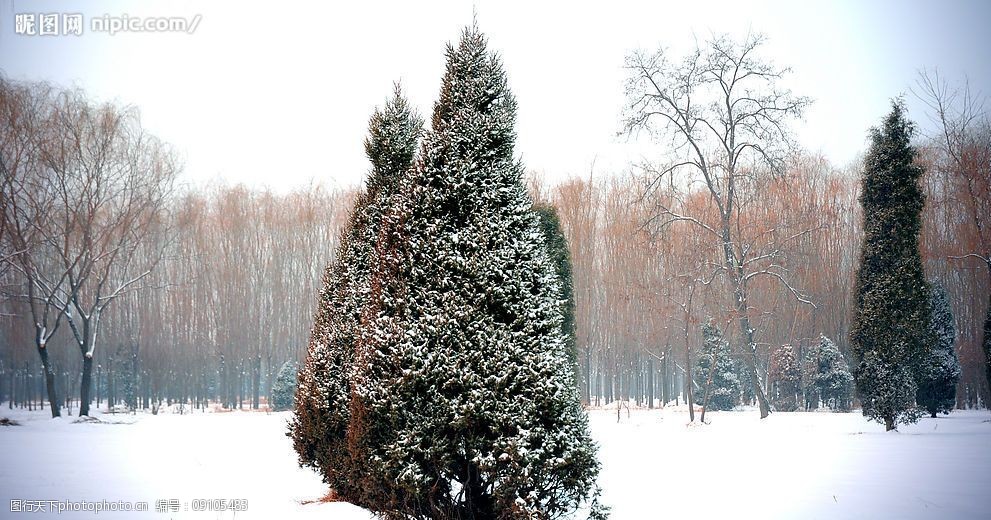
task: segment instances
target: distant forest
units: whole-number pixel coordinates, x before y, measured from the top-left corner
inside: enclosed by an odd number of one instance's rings
[[[222,184],[193,188],[178,185],[179,167],[172,149],[144,132],[136,109],[92,102],[83,92],[3,79],[0,83],[0,149],[3,155],[2,298],[0,302],[0,399],[11,406],[48,407],[46,382],[72,414],[79,405],[81,371],[90,370],[94,386],[86,392],[100,407],[154,408],[179,404],[189,409],[216,403],[226,408],[264,407],[270,400],[275,376],[286,361],[304,358],[324,268],[334,259],[340,233],[358,191],[308,186],[285,192]],[[730,343],[732,355],[742,357],[745,342],[735,324],[740,312],[729,302],[720,244],[706,238],[700,226],[655,225],[660,200],[667,214],[690,215],[703,223],[717,221],[708,192],[673,182],[657,185],[657,172],[644,165],[625,172],[576,172],[572,178],[551,184],[531,174],[532,199],[556,207],[570,250],[573,269],[581,395],[593,407],[617,400],[653,407],[684,398],[687,384],[685,359],[702,347],[701,325],[711,319]],[[770,363],[776,351],[788,345],[799,359],[825,335],[847,354],[853,302],[854,279],[862,233],[859,197],[861,164],[840,167],[810,152],[789,153],[780,172],[740,184],[732,226],[741,260],[748,268],[746,309],[756,342],[759,382],[773,399],[776,380]],[[958,407],[986,406],[990,394],[981,342],[991,291],[989,281],[991,128],[967,106],[957,110],[948,90],[933,82],[927,96],[944,133],[918,140],[926,201],[921,246],[926,275],[946,290],[954,318],[957,352],[962,370],[956,397]],[[754,389],[743,373],[740,401],[754,403]],[[56,220],[70,218],[60,205],[72,207],[70,232],[58,235]],[[30,160],[44,162],[43,182],[24,173],[41,167]]]

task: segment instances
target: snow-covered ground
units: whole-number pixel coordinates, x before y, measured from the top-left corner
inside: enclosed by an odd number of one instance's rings
[[[615,410],[590,411],[594,436],[599,441],[604,501],[613,507],[613,519],[674,518],[851,518],[946,519],[987,518],[991,507],[991,413],[961,411],[889,433],[855,413],[777,413],[761,422],[754,411],[711,413],[709,425],[686,427],[687,411],[670,408],[663,410],[635,410],[617,424]],[[345,503],[312,503],[327,492],[316,473],[299,468],[284,428],[289,415],[252,412],[198,413],[191,415],[103,415],[101,423],[73,424],[74,416],[51,421],[43,412],[12,411],[3,406],[0,416],[18,420],[21,426],[0,426],[0,518],[26,518],[32,514],[10,512],[10,500],[146,501],[151,512],[114,514],[101,511],[96,518],[330,518],[344,520],[372,518],[367,512]],[[220,513],[185,511],[194,499],[247,499],[247,511]],[[178,513],[155,514],[157,500],[177,499],[181,505]],[[93,512],[76,512],[60,518],[94,518]]]
[[[651,518],[691,516],[695,518],[896,519],[945,519],[988,518],[991,510],[991,413],[960,411],[886,433],[882,424],[870,423],[859,413],[776,413],[761,422],[756,411],[707,413],[708,425],[686,427],[686,412],[635,412],[617,424],[615,413],[592,412],[593,435],[599,440],[603,473],[599,476],[616,519]]]

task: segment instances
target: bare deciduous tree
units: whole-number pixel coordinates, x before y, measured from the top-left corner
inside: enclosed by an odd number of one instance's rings
[[[82,357],[79,415],[88,415],[94,355],[104,312],[121,295],[139,288],[163,257],[169,237],[167,212],[178,168],[172,151],[142,129],[137,111],[108,104],[95,106],[77,89],[46,95],[47,86],[28,84],[11,89],[23,92],[18,130],[21,144],[4,153],[4,224],[18,250],[14,267],[23,274],[27,290],[25,296],[34,318],[38,349],[47,366],[46,343],[62,320],[68,325]],[[50,317],[54,320],[50,330],[48,324]]]
[[[5,248],[1,261],[5,269],[18,274],[23,283],[14,283],[4,289],[8,296],[26,303],[34,330],[34,344],[40,358],[52,417],[61,416],[55,381],[55,374],[49,354],[48,343],[58,329],[67,304],[63,296],[69,273],[57,264],[45,236],[44,227],[52,221],[53,209],[58,202],[46,176],[41,154],[52,105],[51,89],[45,84],[25,85],[17,84],[0,77],[0,174],[3,180],[0,189],[0,212]]]
[[[759,233],[748,235],[741,225],[748,190],[753,191],[762,177],[782,173],[791,141],[786,125],[790,118],[800,116],[810,101],[777,86],[787,69],[777,69],[757,56],[763,39],[757,35],[738,43],[726,37],[714,37],[704,48],[698,48],[680,63],[672,62],[664,50],[651,54],[636,52],[627,59],[627,108],[624,129],[629,136],[645,131],[670,147],[670,160],[661,167],[646,166],[645,200],[651,200],[653,212],[649,225],[660,229],[679,222],[694,225],[720,244],[722,251],[722,271],[727,280],[740,329],[747,350],[746,363],[755,384],[761,417],[766,417],[770,410],[757,370],[757,344],[750,314],[748,283],[757,276],[771,277],[781,283],[798,299],[812,303],[790,284],[787,273],[781,263],[782,244],[769,242]],[[665,185],[689,196],[700,188],[708,193],[711,206],[706,214],[689,213],[676,198],[650,196]]]
[[[930,118],[938,132],[930,139],[935,152],[931,158],[933,162],[927,188],[929,200],[938,199],[935,204],[929,204],[926,213],[927,243],[961,267],[974,269],[968,263],[977,261],[987,272],[986,287],[991,288],[991,184],[991,121],[985,108],[985,99],[971,91],[969,83],[954,87],[936,70],[921,70],[914,90],[917,97],[927,105]],[[991,325],[991,296],[987,300],[983,331],[963,329],[962,349],[966,349],[961,357],[966,363],[968,356],[982,357],[987,394],[991,396],[991,338],[987,338]],[[982,335],[983,352],[975,352],[967,347],[978,345],[978,335]],[[969,300],[979,292],[975,286],[971,295],[960,295],[956,300]],[[931,244],[935,239],[950,239],[941,245]],[[941,208],[945,214],[939,215],[933,208]],[[970,308],[981,304],[968,302]]]

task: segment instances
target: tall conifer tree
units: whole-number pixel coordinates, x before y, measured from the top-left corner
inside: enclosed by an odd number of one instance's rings
[[[363,486],[375,495],[366,498],[376,512],[390,518],[560,518],[594,499],[598,465],[585,414],[574,386],[563,333],[559,281],[549,258],[522,177],[523,168],[514,156],[516,106],[499,58],[487,50],[486,40],[474,26],[465,31],[457,47],[449,47],[440,97],[434,108],[431,131],[425,138],[419,164],[388,217],[372,279],[372,299],[359,347],[350,438],[355,456],[370,462]]]
[[[860,199],[863,209],[864,238],[856,281],[854,319],[850,334],[851,348],[855,361],[854,378],[865,416],[884,423],[887,430],[895,429],[898,423],[915,422],[918,417],[914,404],[916,391],[915,376],[917,364],[929,342],[929,292],[919,252],[920,217],[925,197],[918,183],[924,170],[914,162],[916,153],[910,142],[915,126],[906,118],[903,101],[896,101],[880,127],[872,130],[870,148],[865,160],[862,191]]]
[[[823,404],[842,411],[849,410],[853,392],[854,381],[847,362],[837,345],[825,335],[821,335],[818,343],[812,346],[807,352],[805,361],[806,367],[806,385],[807,403],[817,407],[821,399]]]

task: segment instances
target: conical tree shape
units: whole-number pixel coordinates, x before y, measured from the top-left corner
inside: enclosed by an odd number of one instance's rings
[[[866,157],[861,202],[863,209],[864,237],[856,282],[854,319],[850,335],[852,352],[856,362],[854,377],[865,415],[884,423],[889,431],[901,422],[914,422],[917,418],[914,403],[916,388],[913,374],[929,340],[929,293],[919,251],[919,238],[924,197],[919,185],[923,169],[914,163],[915,151],[910,142],[915,127],[905,117],[903,103],[896,102],[880,128],[872,130],[870,149]]]
[[[822,404],[838,410],[848,410],[853,391],[853,378],[846,360],[836,344],[825,335],[821,335],[818,344],[812,346],[808,351],[806,362],[808,366],[807,381],[807,392],[815,394],[813,402],[821,400]]]
[[[297,385],[298,371],[298,367],[296,361],[286,361],[280,368],[272,387],[272,410],[284,410],[291,409],[293,405],[294,396]]]
[[[350,436],[353,449],[371,463],[364,487],[377,495],[367,499],[374,511],[391,518],[559,518],[594,498],[598,462],[571,371],[561,329],[558,279],[543,242],[522,179],[522,167],[513,155],[516,107],[499,59],[486,49],[486,39],[473,27],[464,32],[458,47],[448,47],[446,72],[431,129],[422,146],[421,160],[392,213],[379,243],[379,260],[372,283],[374,303],[362,334]]]
[[[305,364],[299,375],[295,405],[296,413],[289,429],[301,463],[319,470],[328,484],[343,498],[357,502],[360,489],[355,487],[360,466],[348,454],[346,434],[350,416],[352,368],[360,320],[369,298],[369,273],[384,211],[391,205],[401,177],[407,173],[412,163],[423,123],[406,101],[397,84],[393,95],[381,110],[376,110],[370,119],[365,148],[372,167],[363,193],[359,194],[347,224],[342,231],[337,258],[326,269]]]
[[[703,339],[702,349],[698,355],[695,370],[695,374],[698,381],[703,383],[703,387],[708,389],[708,394],[702,397],[704,401],[707,397],[707,407],[711,410],[731,410],[738,404],[741,391],[741,383],[737,372],[737,368],[731,356],[730,344],[724,339],[720,331],[709,318],[701,327]]]
[[[773,351],[770,364],[769,377],[772,383],[772,402],[776,411],[795,411],[798,407],[797,397],[801,383],[801,367],[791,345],[783,345]]]
[[[932,285],[931,295],[930,326],[933,341],[926,349],[917,378],[917,403],[934,417],[939,413],[948,413],[954,408],[956,397],[956,388],[960,374],[960,365],[954,348],[955,338],[954,320],[946,292],[941,285]]]

